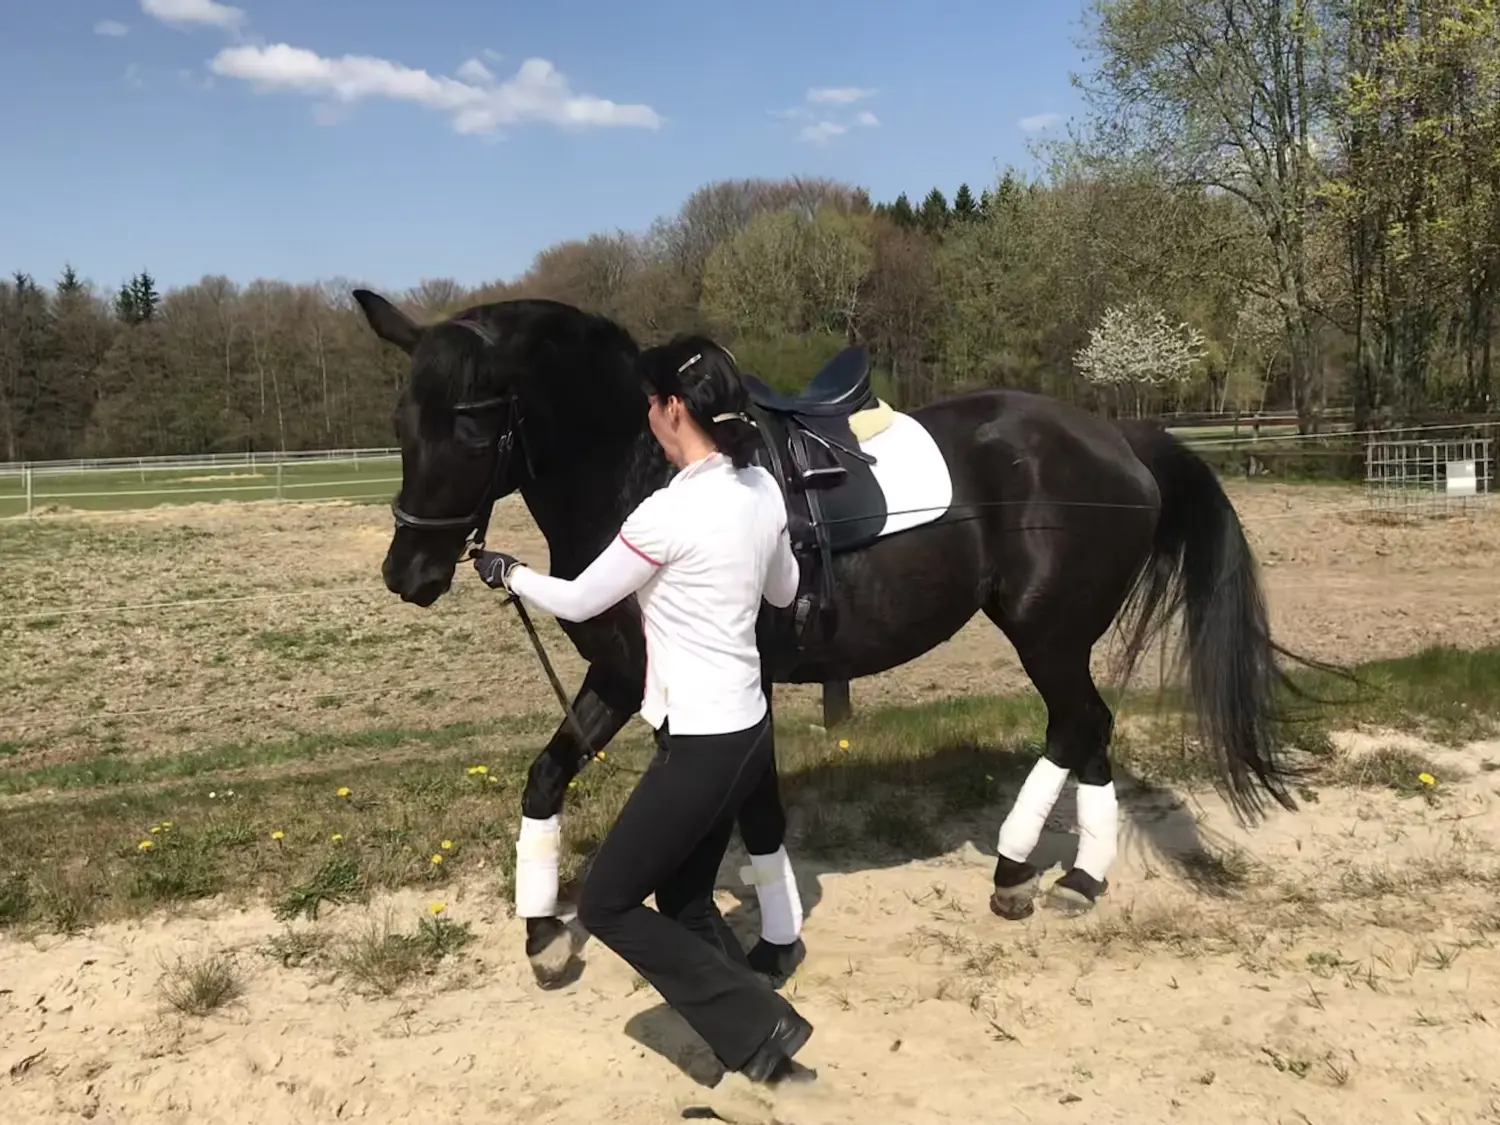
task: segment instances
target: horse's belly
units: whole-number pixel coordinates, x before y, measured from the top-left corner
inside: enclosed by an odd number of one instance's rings
[[[837,627],[831,643],[792,661],[792,668],[779,667],[778,682],[812,683],[877,674],[905,664],[953,637],[980,610],[984,596],[983,555],[972,523],[913,529],[882,541],[836,565]]]

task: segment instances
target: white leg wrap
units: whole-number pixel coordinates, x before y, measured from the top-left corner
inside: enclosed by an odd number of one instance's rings
[[[542,821],[523,816],[520,835],[516,845],[515,907],[517,916],[523,918],[554,917],[557,905],[561,818],[555,815]]]
[[[783,846],[770,855],[750,855],[751,864],[740,869],[741,881],[755,886],[761,919],[761,938],[772,944],[789,945],[799,937],[803,918],[803,909],[787,850]]]
[[[1103,881],[1117,856],[1118,811],[1115,787],[1111,782],[1104,785],[1078,785],[1077,790],[1077,804],[1080,841],[1075,866],[1097,880]]]
[[[1056,803],[1068,776],[1068,771],[1056,765],[1044,757],[1035,764],[1022,787],[1011,810],[1000,827],[997,845],[1000,854],[1018,863],[1026,861],[1036,846],[1048,815]]]

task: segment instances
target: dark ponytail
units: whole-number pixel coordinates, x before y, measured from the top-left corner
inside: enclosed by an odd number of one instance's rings
[[[682,401],[691,418],[737,469],[749,466],[760,440],[759,431],[747,416],[748,397],[731,352],[704,336],[677,336],[668,343],[642,352],[638,361],[638,370],[647,390],[661,400],[676,396]]]
[[[736,469],[741,469],[750,465],[759,442],[759,431],[744,414],[718,415],[721,420],[711,422],[705,429],[718,449],[731,460]],[[695,422],[699,419],[694,414]]]

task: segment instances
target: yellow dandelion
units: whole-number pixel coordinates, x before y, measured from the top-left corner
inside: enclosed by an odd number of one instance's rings
[[[841,739],[838,743],[838,748],[841,750],[848,750],[850,747],[850,742],[846,739]]]
[[[575,778],[569,782],[568,787],[570,789],[576,788],[580,782]]]
[[[493,776],[489,776],[486,781],[490,784],[498,784],[498,779]]]
[[[441,902],[434,902],[429,905],[429,912],[435,916],[441,915],[445,910],[445,904]]]
[[[1431,773],[1423,772],[1418,775],[1418,781],[1425,786],[1434,786],[1437,780]]]
[[[597,760],[602,761],[606,760],[606,755],[605,751],[601,750],[596,755]]]
[[[350,787],[345,786],[337,788],[336,795],[341,798],[348,798],[351,794]]]
[[[151,834],[160,834],[162,830],[161,826],[152,826],[149,830]]]
[[[342,834],[339,833],[335,833],[330,836],[330,842],[336,843],[341,842],[344,838]]]
[[[274,841],[280,841],[284,839],[284,831],[279,829],[271,832],[269,837]]]
[[[435,866],[441,865],[445,859],[440,853],[434,853],[430,858],[430,863]]]
[[[150,851],[153,847],[153,841],[146,839],[142,839],[138,845],[138,850],[143,851]]]
[[[441,840],[440,847],[444,850],[451,850],[453,847],[453,841],[449,839]]]

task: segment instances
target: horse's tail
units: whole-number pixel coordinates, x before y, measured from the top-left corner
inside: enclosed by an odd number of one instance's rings
[[[1210,755],[1231,806],[1242,820],[1251,821],[1265,811],[1264,793],[1289,810],[1297,807],[1286,783],[1297,773],[1284,762],[1277,702],[1280,688],[1305,696],[1277,665],[1277,654],[1330,671],[1336,670],[1289,652],[1271,640],[1267,612],[1255,562],[1239,518],[1210,466],[1165,430],[1151,423],[1121,422],[1127,441],[1158,483],[1162,504],[1151,552],[1126,603],[1125,677],[1179,608],[1186,610],[1176,659],[1187,658],[1189,692],[1205,753]]]

